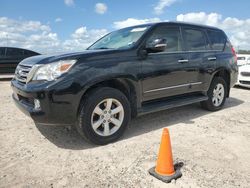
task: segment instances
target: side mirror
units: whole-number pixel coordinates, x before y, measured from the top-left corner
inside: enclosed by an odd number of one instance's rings
[[[165,51],[165,50],[167,46],[167,40],[165,39],[157,39],[153,40],[154,41],[148,43],[146,46],[147,51],[152,52],[161,52]]]

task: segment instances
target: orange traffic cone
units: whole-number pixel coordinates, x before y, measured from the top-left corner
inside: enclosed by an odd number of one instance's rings
[[[182,176],[180,169],[175,169],[173,163],[172,151],[170,137],[169,132],[167,128],[164,128],[163,130],[160,148],[157,161],[157,165],[149,170],[149,173],[155,177],[167,183],[171,182],[171,180],[176,179]]]

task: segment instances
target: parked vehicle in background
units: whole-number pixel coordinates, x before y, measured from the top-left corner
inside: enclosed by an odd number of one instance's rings
[[[250,64],[250,54],[237,54],[237,65],[240,66],[248,64]]]
[[[124,132],[129,122],[131,117],[198,102],[206,109],[212,111],[220,110],[223,106],[227,97],[229,97],[230,89],[237,82],[238,71],[236,54],[230,42],[224,32],[218,28],[177,22],[164,22],[130,27],[109,33],[92,45],[84,52],[59,55],[42,55],[25,59],[18,65],[16,74],[11,83],[13,91],[13,99],[18,107],[32,118],[36,123],[45,124],[75,125],[80,135],[88,141],[98,144],[106,144],[117,140]]]
[[[15,70],[19,62],[26,58],[37,55],[41,55],[39,53],[29,50],[25,49],[10,47],[0,47],[0,74],[14,74],[15,72]]]
[[[244,87],[250,88],[250,64],[245,64],[247,65],[243,65],[239,67],[239,71],[238,80],[236,84],[237,85]]]

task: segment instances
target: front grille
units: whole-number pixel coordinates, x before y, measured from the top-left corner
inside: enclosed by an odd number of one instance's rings
[[[241,72],[241,75],[244,76],[250,76],[250,72]]]
[[[18,65],[15,72],[15,79],[19,81],[21,83],[25,84],[27,81],[27,77],[32,67],[33,66],[27,65]]]
[[[240,81],[241,84],[250,85],[250,81]]]

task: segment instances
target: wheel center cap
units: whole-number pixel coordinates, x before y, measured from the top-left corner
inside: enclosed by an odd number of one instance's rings
[[[111,118],[110,114],[106,114],[104,117],[105,120],[109,120]]]

